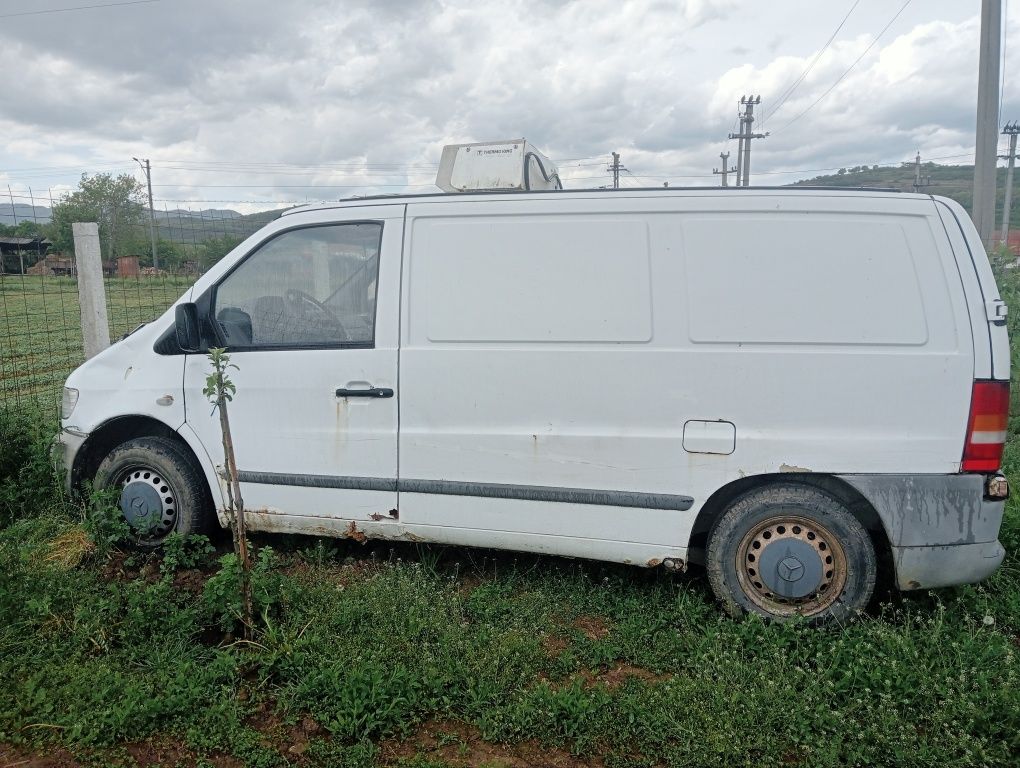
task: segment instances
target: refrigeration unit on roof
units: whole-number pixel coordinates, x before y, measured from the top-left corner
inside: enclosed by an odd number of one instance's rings
[[[536,190],[563,189],[556,166],[543,154],[523,138],[504,141],[449,145],[444,146],[436,181],[437,186],[447,192],[461,192],[491,190]]]

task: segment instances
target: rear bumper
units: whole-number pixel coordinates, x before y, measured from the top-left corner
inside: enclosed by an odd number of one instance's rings
[[[940,587],[980,581],[991,575],[1000,565],[1004,559],[1005,551],[998,540],[986,543],[922,547],[893,547],[893,557],[896,573],[897,586],[902,590]]]
[[[940,587],[976,582],[990,576],[1001,564],[1005,553],[997,539],[1005,505],[1005,500],[986,498],[985,492],[987,476],[977,474],[955,474],[951,475],[845,475],[841,478],[857,489],[871,504],[880,518],[891,546],[897,586],[904,590]]]

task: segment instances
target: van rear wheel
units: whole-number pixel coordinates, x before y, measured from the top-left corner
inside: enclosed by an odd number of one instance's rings
[[[200,474],[189,457],[173,441],[158,437],[143,437],[130,440],[113,449],[99,465],[93,486],[101,490],[113,489],[116,493],[116,502],[131,530],[131,542],[141,549],[156,550],[171,533],[186,535],[205,532],[209,515],[204,484]]]
[[[788,484],[755,490],[739,498],[721,515],[710,535],[706,560],[709,579],[715,595],[732,616],[755,613],[775,621],[801,616],[818,623],[848,620],[864,609],[873,594],[877,571],[875,551],[869,535],[860,522],[838,500],[812,487]]]

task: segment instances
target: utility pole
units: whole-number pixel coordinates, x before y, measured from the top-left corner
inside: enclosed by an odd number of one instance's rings
[[[1001,0],[982,0],[977,108],[976,119],[976,141],[972,217],[983,244],[987,247],[991,240],[995,214],[998,114],[998,94],[1000,75]]]
[[[1020,132],[1020,125],[1015,121],[1004,126],[1002,133],[1009,136],[1009,154],[997,156],[1008,160],[1004,196],[1002,223],[1000,231],[1000,243],[1007,246],[1011,216],[1013,177],[1017,144],[1017,137]]]
[[[16,228],[18,224],[18,219],[12,190],[8,183],[8,191],[11,204],[11,213],[13,220],[13,224]],[[18,246],[18,253],[20,264],[20,271],[23,276],[25,273],[25,268],[23,255],[20,246]],[[0,262],[2,262],[2,256],[0,256]]]
[[[153,200],[151,178],[151,168],[149,159],[145,159],[144,162],[136,157],[132,158],[141,166],[146,176],[148,190],[150,235],[152,252],[153,268],[158,270],[159,266],[155,230]]]
[[[729,134],[729,138],[738,138],[738,142],[735,171],[736,177],[735,186],[740,187],[742,175],[742,157],[743,157],[745,126],[743,115],[738,109],[738,114],[740,127],[738,135]]]
[[[742,96],[740,103],[744,108],[744,113],[739,114],[741,121],[741,134],[729,134],[730,139],[737,138],[741,140],[738,146],[738,168],[737,172],[738,180],[737,186],[749,186],[751,144],[751,139],[759,139],[767,137],[769,133],[759,134],[752,133],[752,127],[754,120],[753,112],[754,106],[759,105],[761,101],[761,96]]]
[[[932,184],[930,175],[926,176],[922,178],[921,173],[921,157],[919,151],[915,158],[915,176],[913,186],[913,191],[916,193],[922,191],[924,187],[931,186]]]
[[[728,187],[728,173],[735,172],[739,173],[737,167],[729,167],[728,161],[729,153],[720,153],[720,157],[722,166],[722,170],[713,168],[713,174],[721,175],[721,187]],[[738,177],[738,186],[739,184],[739,175]]]
[[[613,189],[619,189],[619,176],[621,171],[627,170],[620,162],[620,155],[616,152],[612,152],[613,162],[609,165],[608,165],[606,170],[612,172],[613,176]]]

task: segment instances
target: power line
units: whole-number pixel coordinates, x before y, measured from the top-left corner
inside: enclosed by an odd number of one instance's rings
[[[229,171],[237,169],[263,171],[274,171],[291,169],[308,170],[337,169],[343,170],[350,169],[362,170],[371,169],[404,170],[435,170],[439,164],[389,163],[374,163],[360,162],[338,163],[300,163],[238,162],[228,163],[208,161],[193,161],[159,160],[160,167],[170,167],[175,166],[187,169],[207,169],[221,171]]]
[[[81,168],[75,171],[48,173],[14,174],[16,175],[5,172],[0,172],[3,177],[11,180],[30,179],[58,179],[65,178],[69,175],[83,172]],[[102,169],[106,172],[122,171],[127,172],[133,170],[133,166],[124,165],[115,167]]]
[[[201,168],[164,165],[160,164],[161,171],[187,171],[199,173],[224,173],[232,175],[270,175],[280,177],[300,177],[305,176],[318,177],[340,173],[352,174],[360,172],[372,175],[385,176],[435,173],[436,169],[424,170],[391,169],[393,170],[357,168],[346,169],[332,168],[324,168],[320,170],[280,170],[240,168],[236,169],[226,168]]]
[[[439,163],[417,162],[346,161],[328,162],[309,162],[305,163],[260,161],[222,161],[191,158],[157,158],[162,168],[169,164],[185,166],[241,168],[297,168],[306,169],[329,168],[375,168],[422,169],[435,170]],[[565,159],[552,158],[556,164],[573,163],[579,165],[600,165],[605,155]],[[589,160],[597,161],[590,163],[582,162]]]
[[[870,167],[876,165],[887,167],[896,164],[913,163],[913,159],[903,160],[884,160],[876,162],[848,162],[838,166],[819,168],[780,169],[764,171],[755,171],[756,175],[780,175],[818,173],[862,166]],[[653,179],[701,179],[714,178],[714,174],[632,174],[634,178]],[[964,153],[960,154],[927,158],[930,163],[937,160],[954,159],[965,157],[969,158],[973,157],[973,153]]]
[[[256,205],[304,205],[310,203],[308,199],[302,200],[237,200],[215,199],[161,199],[157,198],[153,201],[164,203],[230,203]]]
[[[835,30],[830,36],[822,48],[817,52],[808,65],[802,72],[798,78],[785,90],[779,98],[777,104],[762,118],[763,122],[775,115],[813,68],[821,56],[828,48],[834,40],[858,5],[860,0],[855,1]]]
[[[911,0],[906,0],[901,7],[863,52],[839,77],[829,88],[825,91],[809,106],[795,117],[773,133],[778,133],[787,128],[806,114],[820,102],[833,90],[839,85],[842,81],[880,40],[884,34],[898,18],[906,8],[910,4]]]
[[[435,187],[433,183],[423,184],[372,183],[344,184],[331,185],[317,184],[291,185],[263,184],[236,184],[232,185],[226,184],[157,184],[152,186],[163,188],[198,189],[214,188],[227,189],[241,188],[280,189],[335,189],[388,187],[399,188],[422,187]]]
[[[437,170],[438,164],[386,162],[289,163],[281,162],[213,161],[173,159],[156,160],[163,171],[191,171],[204,173],[257,174],[285,176],[321,175],[332,172],[362,172],[377,175],[395,175],[401,173],[433,173]],[[102,169],[106,171],[130,170],[134,167],[123,161],[92,161],[85,165],[29,166],[0,171],[0,175],[10,179],[51,178],[85,171]],[[602,166],[601,155],[554,161],[562,166],[566,163],[565,170]]]
[[[57,170],[80,171],[82,167],[79,163],[75,165],[46,166],[24,167],[13,170],[22,171],[34,171]],[[121,166],[127,164],[123,159],[116,161],[97,161],[88,163],[91,167],[110,166]]]
[[[126,1],[71,7],[20,12],[5,14],[0,14],[0,18],[8,18],[38,15],[103,8],[136,5],[160,2],[160,0],[124,0]]]

